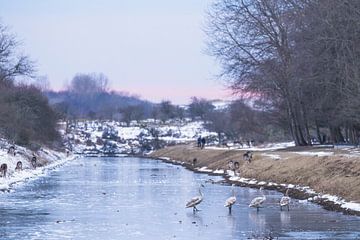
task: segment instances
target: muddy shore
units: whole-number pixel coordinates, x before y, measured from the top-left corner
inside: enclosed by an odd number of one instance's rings
[[[219,149],[211,148],[199,149],[193,144],[168,147],[153,152],[149,157],[160,159],[166,162],[181,165],[192,171],[224,176],[226,182],[242,186],[258,188],[260,185],[270,190],[276,190],[281,192],[285,192],[289,185],[300,186],[307,186],[316,192],[307,191],[295,187],[290,189],[289,194],[291,197],[302,200],[311,199],[311,201],[320,204],[327,210],[338,211],[348,214],[360,216],[360,212],[342,207],[341,204],[331,201],[326,198],[318,197],[327,194],[340,197],[348,202],[360,203],[360,154],[357,150],[309,147],[305,148],[290,148],[278,150],[274,150],[254,151],[251,164],[243,160],[243,154],[247,151],[240,149]],[[255,180],[246,182],[236,181],[225,172],[229,169],[228,164],[230,160],[239,162],[240,167],[238,171],[239,177]],[[194,157],[196,161],[195,167],[193,164]],[[264,184],[264,182],[278,184]],[[224,173],[220,172],[224,169]]]

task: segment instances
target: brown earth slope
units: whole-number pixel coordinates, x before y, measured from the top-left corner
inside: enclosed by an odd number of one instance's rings
[[[239,150],[217,149],[200,149],[191,144],[168,147],[154,152],[150,156],[155,158],[166,157],[191,164],[193,159],[197,157],[197,167],[207,167],[214,170],[219,169],[228,169],[228,160],[239,161],[240,165],[240,173],[241,177],[250,178],[255,178],[256,180],[269,181],[279,183],[296,184],[304,186],[309,186],[317,192],[340,196],[348,201],[360,202],[360,154],[352,152],[348,150],[329,149],[317,149],[312,147],[304,148],[296,148],[273,151],[255,151],[253,157],[253,161],[249,163],[243,161],[243,155],[245,151]]]

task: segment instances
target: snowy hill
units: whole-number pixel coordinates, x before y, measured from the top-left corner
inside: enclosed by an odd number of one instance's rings
[[[105,154],[113,155],[126,154],[136,154],[145,153],[165,146],[194,141],[200,136],[205,137],[210,140],[216,138],[216,133],[207,131],[203,126],[203,122],[199,121],[192,122],[188,120],[170,120],[164,123],[151,119],[136,122],[134,120],[128,127],[124,122],[110,121],[79,121],[69,124],[66,131],[65,124],[62,132],[65,137],[67,146],[72,151],[79,154],[88,154],[92,155]]]

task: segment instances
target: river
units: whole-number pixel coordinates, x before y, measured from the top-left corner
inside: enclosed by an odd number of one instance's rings
[[[269,236],[280,239],[360,239],[360,218],[326,210],[317,205],[293,200],[289,211],[280,211],[278,202],[282,195],[275,191],[264,191],[267,198],[265,205],[258,211],[247,206],[252,198],[259,196],[259,190],[249,188],[235,187],[236,195],[238,200],[231,215],[223,205],[226,198],[231,197],[231,186],[207,183],[209,179],[218,180],[222,178],[191,172],[180,166],[172,165],[156,160],[133,158],[79,158],[34,180],[14,186],[11,192],[0,194],[0,239],[123,239],[152,239],[156,240],[169,239],[220,239],[224,240],[237,239],[262,239]],[[198,187],[201,183],[205,184],[203,201],[198,207],[201,211],[194,213],[185,207],[185,203],[194,196],[198,195]]]

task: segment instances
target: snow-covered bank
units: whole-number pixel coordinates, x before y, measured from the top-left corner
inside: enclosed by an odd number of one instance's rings
[[[251,179],[245,178],[239,176],[231,175],[227,174],[225,177],[234,183],[239,183],[251,186],[258,186],[274,188],[274,187],[282,190],[289,189],[297,190],[306,194],[308,197],[308,199],[298,201],[303,203],[308,202],[313,202],[317,203],[328,202],[332,203],[345,210],[345,212],[349,211],[353,211],[358,212],[357,215],[360,215],[360,203],[353,202],[349,202],[340,197],[331,195],[329,194],[325,194],[319,193],[312,189],[308,186],[304,186],[291,184],[287,184],[281,183],[283,184],[273,182],[259,181],[255,179]],[[214,173],[217,171],[211,171]]]
[[[43,175],[48,171],[60,166],[73,159],[77,157],[77,156],[55,151],[47,148],[42,148],[38,151],[34,152],[28,149],[19,146],[15,146],[15,154],[11,153],[7,153],[10,146],[5,140],[1,140],[2,147],[0,150],[0,164],[7,164],[7,170],[6,177],[0,177],[0,191],[6,191],[10,190],[13,185],[18,184]],[[37,165],[35,169],[31,164],[31,159],[35,156],[37,160]],[[20,160],[22,164],[22,170],[15,170],[16,165]]]
[[[207,167],[199,167],[195,168],[187,163],[182,161],[178,161],[174,159],[167,157],[161,157],[157,159],[166,161],[166,162],[184,166],[189,169],[197,172],[224,176],[224,178],[234,184],[251,187],[263,187],[284,192],[287,188],[288,189],[296,190],[303,193],[302,197],[309,196],[304,200],[299,200],[300,203],[312,202],[327,206],[332,205],[335,205],[327,208],[330,210],[339,210],[339,208],[342,208],[344,213],[348,213],[358,215],[360,215],[360,203],[352,202],[347,201],[340,197],[326,194],[319,193],[307,186],[303,186],[291,184],[277,183],[274,182],[260,181],[256,179],[251,179],[242,177],[236,174],[232,171],[220,169],[213,170]],[[299,196],[298,191],[296,196]]]
[[[190,145],[177,146],[170,147],[156,151],[150,155],[155,158],[164,157],[170,163],[180,164],[191,170],[211,174],[222,175],[228,181],[242,186],[253,187],[263,187],[283,192],[290,188],[290,196],[299,199],[301,203],[312,202],[317,203],[330,210],[339,211],[350,214],[360,215],[359,191],[357,191],[360,179],[358,175],[359,163],[357,155],[349,157],[351,153],[347,155],[342,152],[337,152],[337,150],[319,151],[315,149],[308,148],[303,152],[287,150],[273,151],[275,150],[254,152],[254,157],[252,162],[248,163],[242,160],[242,154],[246,151],[230,150],[221,150],[208,149],[200,150]],[[237,174],[229,170],[229,160],[241,162]],[[193,166],[193,159],[196,158],[196,166]]]

